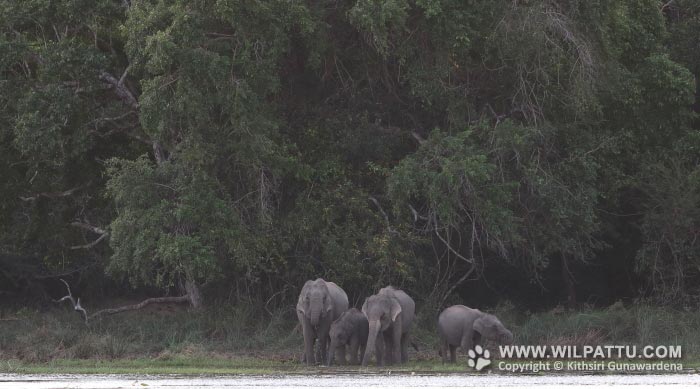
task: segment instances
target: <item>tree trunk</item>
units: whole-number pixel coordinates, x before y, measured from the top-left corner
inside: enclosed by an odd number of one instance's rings
[[[698,66],[694,74],[695,84],[695,96],[694,103],[692,107],[694,112],[699,113],[700,113],[700,66]]]
[[[564,254],[562,254],[561,258],[562,278],[566,289],[567,299],[567,309],[571,310],[576,308],[577,301],[576,300],[575,282],[574,281],[573,276],[569,268],[568,260]]]
[[[203,301],[199,287],[196,282],[189,277],[187,277],[185,281],[185,286],[184,284],[186,294],[188,298],[190,304],[193,309],[198,310],[203,307]]]

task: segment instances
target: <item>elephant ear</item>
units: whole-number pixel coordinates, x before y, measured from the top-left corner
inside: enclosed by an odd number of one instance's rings
[[[303,315],[305,315],[304,303],[302,299],[300,298],[296,307],[297,312],[299,312]]]
[[[324,304],[324,310],[325,312],[329,312],[332,311],[333,307],[332,299],[331,299],[330,295],[328,295],[325,297]]]
[[[487,317],[482,316],[480,317],[474,321],[472,329],[482,335],[486,332],[486,328],[488,324],[486,318]]]
[[[307,294],[308,290],[308,289],[312,287],[314,283],[314,281],[306,281],[300,293],[300,294],[296,308],[298,312],[302,313],[304,315],[306,314],[304,304],[305,306],[305,298]]]
[[[397,317],[402,311],[402,309],[400,305],[396,299],[393,299],[390,313],[391,315],[392,322],[395,322]]]

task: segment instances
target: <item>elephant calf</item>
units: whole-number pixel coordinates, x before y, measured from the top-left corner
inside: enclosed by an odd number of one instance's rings
[[[349,347],[350,364],[359,364],[358,353],[359,350],[360,359],[363,354],[366,346],[369,329],[369,324],[365,315],[355,307],[343,313],[336,321],[331,324],[330,333],[330,345],[328,353],[328,360],[327,365],[330,366],[333,362],[334,356],[337,348],[339,361],[340,365],[345,363],[345,347]]]
[[[513,334],[507,330],[496,316],[489,314],[461,305],[454,305],[443,310],[439,316],[438,321],[438,330],[441,341],[440,349],[443,362],[447,362],[447,350],[449,347],[450,353],[450,359],[452,363],[456,362],[456,348],[461,347],[462,351],[466,353],[485,339],[498,342],[504,344],[511,344],[513,340]]]

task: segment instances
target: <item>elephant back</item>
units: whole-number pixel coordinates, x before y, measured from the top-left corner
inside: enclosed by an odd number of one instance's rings
[[[483,315],[481,311],[462,305],[453,305],[443,310],[438,317],[438,332],[440,336],[448,340],[449,344],[460,344],[464,331],[471,329],[475,320]]]
[[[453,305],[447,308],[446,308],[440,313],[438,321],[449,320],[473,320],[473,318],[481,316],[483,314],[480,310],[468,307],[464,305]]]
[[[329,293],[331,299],[333,303],[333,321],[339,318],[344,312],[348,310],[349,306],[349,301],[347,295],[343,289],[333,282],[326,281],[326,283]]]

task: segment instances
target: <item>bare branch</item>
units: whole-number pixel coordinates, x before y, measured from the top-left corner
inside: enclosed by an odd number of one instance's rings
[[[65,191],[57,192],[43,192],[35,194],[32,196],[22,197],[18,197],[23,201],[34,201],[41,197],[50,198],[57,198],[66,197],[70,196],[77,191],[89,185],[89,183],[87,183]]]
[[[273,206],[273,198],[275,186],[274,179],[266,170],[265,168],[260,168],[259,191],[259,214],[261,219],[268,223],[271,219],[271,215]]]
[[[119,80],[114,76],[106,71],[103,71],[100,76],[100,80],[101,79],[113,87],[116,94],[128,105],[134,109],[138,109],[139,105],[137,100],[131,91],[123,85],[123,82]]]
[[[136,111],[130,110],[122,114],[114,117],[100,117],[95,119],[88,123],[89,124],[104,122],[112,122],[119,121],[131,115],[135,115],[139,114]]]
[[[160,164],[166,160],[164,151],[161,145],[158,141],[152,141],[152,146],[155,158],[157,163]]]
[[[166,303],[185,303],[190,302],[190,296],[187,294],[182,296],[149,298],[137,304],[123,306],[115,308],[111,308],[100,310],[89,316],[88,315],[86,310],[80,305],[80,298],[74,299],[69,285],[65,280],[61,279],[59,280],[66,285],[68,293],[67,295],[57,300],[53,300],[54,302],[59,303],[65,301],[70,301],[75,311],[82,313],[86,325],[88,325],[88,321],[103,315],[110,315],[127,311],[136,310],[141,309],[151,304]]]
[[[474,262],[474,258],[467,258],[462,255],[451,246],[449,242],[442,237],[439,232],[439,230],[436,225],[435,232],[437,236],[445,245],[448,249],[450,251],[456,255],[458,257],[468,263],[473,264]]]
[[[409,207],[413,215],[414,221],[414,223],[417,222],[419,215],[417,211],[409,204]]]
[[[383,216],[387,223],[388,224],[389,223],[389,219],[388,216],[383,209],[377,199],[373,196],[369,196],[368,199],[374,203],[379,210],[380,212]]]
[[[391,225],[387,213],[385,212],[376,198],[372,196],[369,196],[368,199],[373,202],[383,216],[386,222],[388,229],[389,232],[394,234],[398,234],[398,230],[397,232]]]
[[[109,236],[109,234],[105,233],[92,242],[87,244],[81,245],[70,246],[70,249],[74,250],[83,249],[88,249],[93,247],[100,243],[103,240]]]
[[[283,289],[275,293],[268,299],[264,305],[264,309],[272,316],[274,316],[273,312],[271,312],[268,308],[269,303],[278,295],[282,294],[286,292],[288,286],[285,286]]]
[[[73,222],[69,225],[76,227],[88,230],[98,234],[106,234],[109,233],[105,230],[101,228],[84,223],[80,222]]]
[[[414,131],[411,132],[412,137],[416,139],[421,146],[427,142],[426,139],[421,136],[418,132],[414,130]]]
[[[76,312],[81,312],[84,318],[86,326],[88,323],[88,318],[86,310],[80,305],[80,298],[77,299],[77,301],[73,298],[71,290],[69,285],[63,278],[59,280],[65,284],[67,288],[68,294],[60,299],[52,301],[59,303],[67,300],[70,301],[73,307]]]
[[[442,307],[444,303],[454,290],[461,284],[472,274],[475,269],[475,266],[471,266],[468,271],[463,274],[464,275],[448,289],[443,295],[441,302],[440,301],[439,307]]]
[[[38,280],[42,280],[55,278],[68,276],[82,271],[94,265],[94,262],[83,266],[69,270],[56,274],[44,274],[34,275],[32,279]]]
[[[109,236],[109,232],[101,228],[84,223],[80,222],[73,222],[69,225],[80,228],[96,233],[101,235],[97,239],[90,243],[83,245],[78,245],[69,247],[74,250],[81,249],[88,249],[93,247]]]
[[[414,222],[418,221],[419,219],[424,220],[429,220],[429,218],[421,215],[418,212],[411,204],[408,205],[412,213],[414,218]]]
[[[118,82],[118,86],[121,87],[123,87],[125,79],[131,67],[131,65],[127,66],[123,73]]]
[[[110,315],[127,311],[141,309],[151,304],[166,303],[186,303],[190,301],[189,295],[181,295],[183,296],[169,297],[165,297],[149,298],[137,304],[123,306],[115,308],[110,308],[101,310],[90,316],[91,320],[95,318],[102,315]]]

